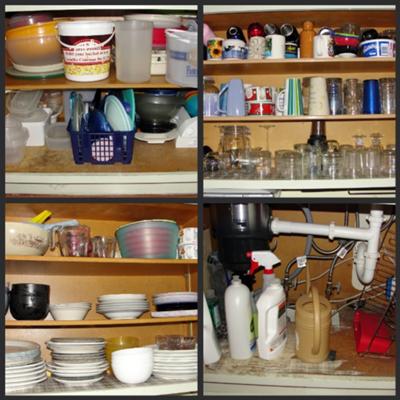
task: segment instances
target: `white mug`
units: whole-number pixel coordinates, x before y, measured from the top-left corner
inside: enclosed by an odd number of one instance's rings
[[[309,102],[308,115],[329,115],[330,113],[326,78],[322,77],[310,77],[310,87]]]
[[[255,36],[250,38],[249,43],[248,58],[251,59],[262,59],[264,58],[265,48],[265,44],[266,40],[264,37],[260,36]]]
[[[313,57],[316,58],[329,58],[334,56],[333,44],[333,40],[331,36],[329,35],[316,35],[313,39]]]
[[[266,44],[264,57],[266,58],[277,59],[281,59],[285,58],[285,38],[283,35],[273,34],[274,35],[270,35],[266,36]]]

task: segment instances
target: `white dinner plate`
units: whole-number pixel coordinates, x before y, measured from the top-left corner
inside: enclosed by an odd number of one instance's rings
[[[99,377],[88,379],[82,380],[76,381],[78,380],[70,380],[61,378],[53,377],[54,380],[61,383],[65,384],[67,386],[86,386],[91,384],[97,382],[101,381],[104,377],[104,375]]]

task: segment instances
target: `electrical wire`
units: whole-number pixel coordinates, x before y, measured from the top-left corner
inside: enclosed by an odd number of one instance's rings
[[[298,268],[293,274],[289,275],[290,270],[293,265],[297,262],[297,257],[295,257],[291,260],[290,260],[285,269],[285,279],[289,280],[290,281],[294,279],[302,272],[302,268]],[[307,256],[307,259],[316,260],[332,260],[334,256],[326,256],[314,255],[311,255]]]
[[[354,300],[343,305],[334,311],[331,315],[331,317],[345,308],[351,304],[355,303],[360,300],[358,298]],[[364,300],[367,300],[372,299],[386,294],[386,292],[384,291],[376,295],[369,297]]]

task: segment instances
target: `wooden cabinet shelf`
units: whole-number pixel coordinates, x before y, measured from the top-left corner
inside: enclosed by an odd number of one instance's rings
[[[222,116],[204,117],[203,121],[206,123],[221,123],[232,122],[245,123],[274,122],[304,122],[317,120],[334,121],[357,121],[380,120],[392,120],[396,119],[396,114],[361,114],[359,115],[338,115],[316,116],[305,115],[297,116],[278,116],[274,115],[252,116],[239,117],[233,116]]]
[[[29,320],[25,321],[21,320],[5,320],[5,324],[6,328],[21,328],[25,327],[36,328],[57,328],[61,327],[66,328],[70,327],[73,328],[108,327],[124,326],[145,325],[174,324],[197,322],[197,316],[186,316],[184,317],[154,318],[141,318],[126,320],[90,320],[68,321],[42,320]]]
[[[204,75],[230,75],[251,74],[274,75],[301,74],[320,74],[344,73],[348,74],[353,73],[395,73],[395,58],[364,58],[363,57],[347,59],[343,58],[321,59],[291,59],[235,60],[204,61]]]
[[[101,88],[106,89],[121,89],[125,88],[144,89],[150,89],[154,88],[161,89],[175,89],[180,87],[165,80],[165,76],[151,76],[151,78],[148,82],[140,83],[129,83],[118,81],[116,78],[115,70],[112,66],[109,78],[101,81],[91,82],[77,82],[68,80],[64,77],[53,78],[40,80],[24,79],[14,78],[6,74],[5,90],[45,90],[56,89],[60,90],[95,89]]]

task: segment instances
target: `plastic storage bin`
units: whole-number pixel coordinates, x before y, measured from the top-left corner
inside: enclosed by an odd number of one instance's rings
[[[69,133],[67,130],[67,125],[63,122],[57,122],[59,123],[50,124],[47,128],[45,135],[45,139],[46,145],[50,150],[66,150],[71,149],[71,141]]]
[[[74,160],[76,164],[90,163],[93,164],[111,164],[120,163],[127,164],[131,163],[133,156],[133,149],[136,130],[125,132],[98,132],[94,133],[88,132],[85,128],[84,120],[82,120],[81,127],[79,132],[71,130],[71,120],[68,125],[68,131],[70,134]]]

